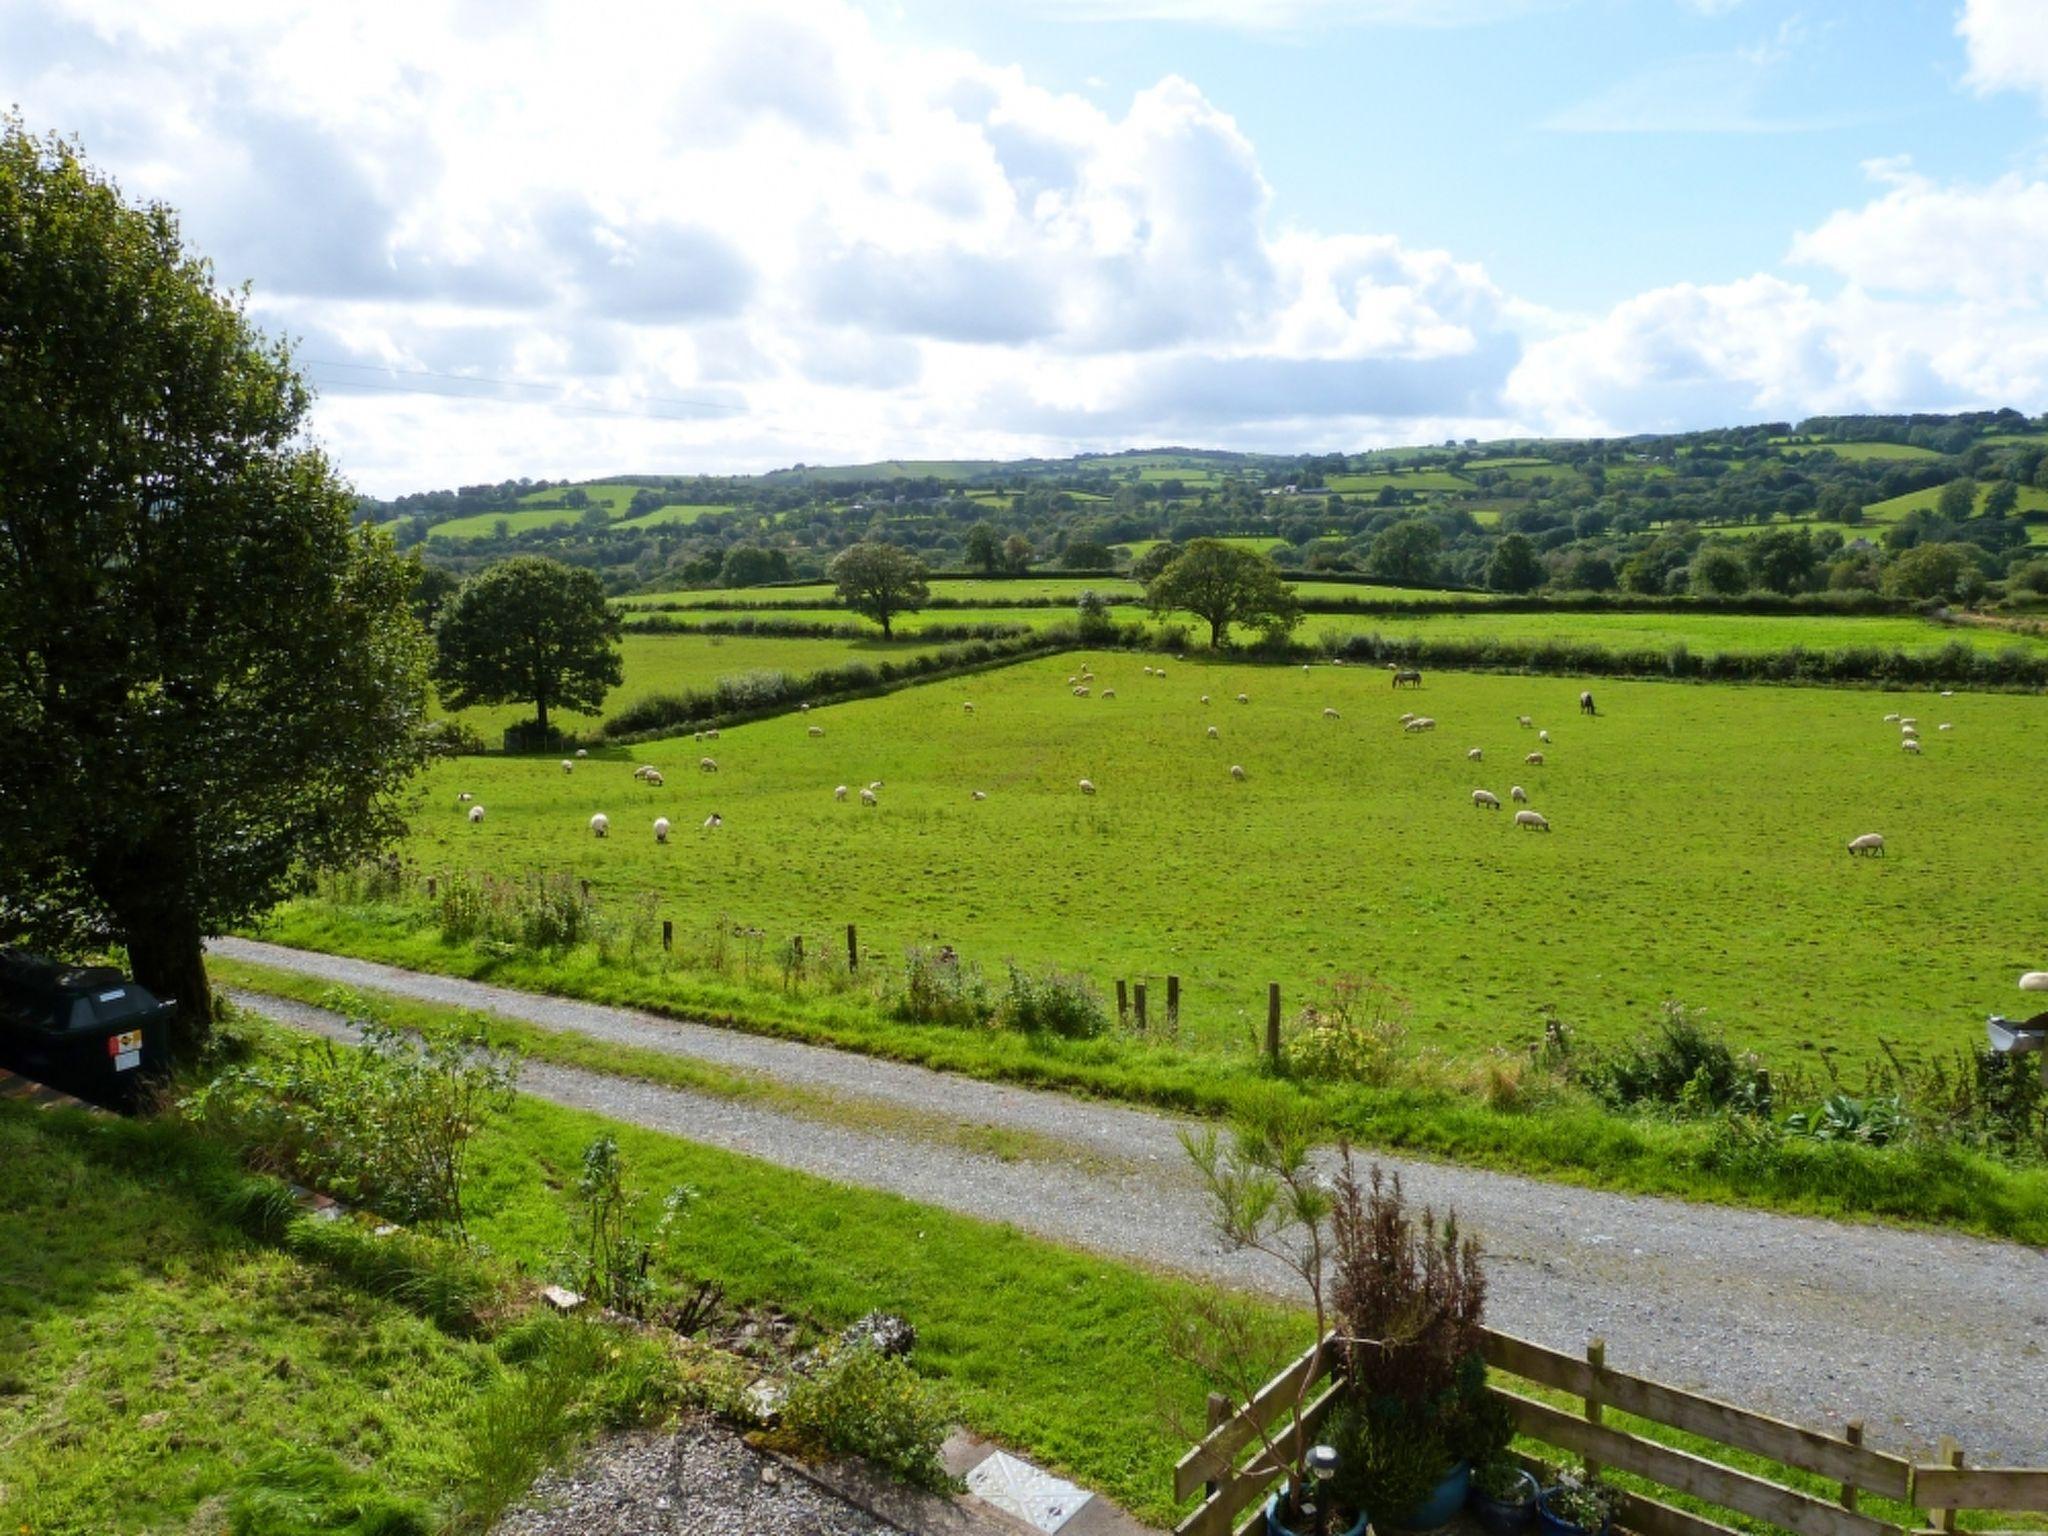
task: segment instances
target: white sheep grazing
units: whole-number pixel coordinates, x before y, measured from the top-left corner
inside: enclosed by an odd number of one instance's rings
[[[862,789],[859,798],[862,805],[872,807],[878,805],[878,797],[872,789]]]
[[[1210,695],[1205,695],[1200,696],[1199,702],[1204,706],[1210,705]]]
[[[971,795],[971,799],[976,802],[986,801],[987,797],[986,791],[974,790]]]
[[[1511,800],[1519,804],[1527,804],[1529,795],[1521,785],[1513,785],[1510,792]]]
[[[1901,718],[1898,712],[1887,713],[1884,717],[1884,723],[1897,723]]]
[[[807,735],[811,738],[822,738],[825,733],[823,728],[814,725],[807,728]]]
[[[1870,833],[1861,835],[1851,840],[1847,845],[1849,853],[1853,856],[1883,856],[1885,848],[1885,839],[1881,834]]]
[[[1920,754],[1921,746],[1917,738],[1909,737],[1901,741],[1902,749],[1914,755]]]
[[[1082,794],[1091,796],[1096,793],[1096,787],[1091,780],[1084,778],[1079,781],[1078,788]]]
[[[716,773],[719,769],[716,760],[707,756],[700,759],[700,771],[708,773]]]
[[[574,768],[574,762],[570,760],[562,760],[560,764],[561,770],[566,774],[572,773]]]
[[[1209,725],[1206,729],[1206,734],[1209,739],[1220,739],[1218,728],[1213,725]]]
[[[1551,831],[1550,825],[1543,815],[1533,810],[1524,809],[1515,813],[1514,821],[1517,826],[1532,830]]]
[[[1311,671],[1309,664],[1303,664],[1302,669],[1304,675],[1308,675]]]
[[[472,825],[481,824],[485,818],[485,808],[479,804],[471,807],[468,813],[468,820]]]
[[[808,712],[810,708],[809,703],[800,703],[799,708],[800,712]]]
[[[1101,697],[1104,699],[1112,699],[1116,697],[1114,688],[1107,688],[1102,691]]]
[[[1545,744],[1549,744],[1551,739],[1547,729],[1538,731],[1539,740]]]
[[[1248,695],[1244,693],[1240,693],[1235,697],[1240,704],[1249,704]]]
[[[1072,686],[1076,685],[1079,681],[1078,677],[1074,675],[1070,675],[1066,680],[1067,685]]]
[[[1229,771],[1231,776],[1234,780],[1241,781],[1245,779],[1246,775],[1246,771],[1242,765],[1233,764]]]
[[[653,833],[657,844],[666,844],[671,830],[671,823],[666,817],[655,818],[653,825]]]
[[[466,791],[458,794],[458,804],[465,804],[471,802],[474,798],[472,793]]]
[[[1476,808],[1496,810],[1501,809],[1501,804],[1498,798],[1489,791],[1481,789],[1472,792],[1472,801]]]
[[[963,709],[965,713],[971,715],[975,713],[975,705],[971,702],[963,702]]]
[[[1941,690],[1940,697],[1945,698],[1950,698],[1954,696],[1955,690],[1951,689]]]
[[[1526,715],[1521,715],[1517,717],[1519,726],[1523,728],[1533,728],[1533,722],[1532,718]]]
[[[1087,686],[1076,686],[1072,691],[1074,696],[1079,697],[1087,697],[1090,691]]]
[[[1416,718],[1415,712],[1405,712],[1398,717],[1398,721],[1401,725],[1406,726]]]
[[[651,771],[644,777],[644,782],[651,787],[662,787],[665,781],[661,773],[657,771]]]
[[[878,791],[886,786],[884,781],[878,779],[870,782],[867,788],[873,791]]]
[[[1947,722],[1943,722],[1937,725],[1937,731],[1948,731],[1953,729],[1952,723]]]
[[[589,756],[587,749],[578,749],[574,755],[576,759],[585,759]]]
[[[833,793],[836,801],[844,802],[848,796],[849,787],[843,784],[836,787]]]
[[[1545,760],[1543,752],[1531,752],[1525,756],[1525,764],[1535,766],[1542,766]]]
[[[637,780],[643,780],[658,771],[651,765],[641,765],[634,770],[633,777]]]
[[[601,812],[590,817],[589,827],[594,836],[601,839],[607,835],[609,826],[608,817]]]
[[[1902,728],[1906,728],[1917,727],[1917,717],[1911,717],[1902,715],[1899,722]]]
[[[722,816],[715,812],[708,816],[703,825],[703,830],[715,830],[723,826]]]
[[[1477,747],[1468,750],[1467,756],[1468,760],[1476,762],[1483,761],[1483,749]]]
[[[1331,707],[1325,707],[1322,712],[1323,718],[1333,720],[1340,718],[1338,711]]]

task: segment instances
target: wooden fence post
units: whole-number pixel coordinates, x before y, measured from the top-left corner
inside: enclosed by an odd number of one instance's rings
[[[793,956],[798,968],[801,969],[804,959],[804,950],[803,937],[800,933],[793,936],[791,942]]]
[[[1586,1351],[1586,1359],[1591,1371],[1591,1378],[1585,1400],[1584,1414],[1588,1423],[1599,1425],[1603,1418],[1602,1379],[1605,1363],[1605,1351],[1604,1338],[1595,1338],[1589,1342]],[[1584,1460],[1585,1475],[1590,1480],[1599,1478],[1602,1465],[1593,1458],[1587,1456]]]
[[[435,899],[437,894],[437,877],[429,876],[426,882],[426,893],[429,900]]]
[[[855,923],[849,923],[846,928],[846,940],[849,972],[858,971],[859,960],[857,934],[857,929]]]
[[[1965,1464],[1964,1452],[1959,1444],[1953,1437],[1944,1435],[1940,1438],[1939,1446],[1941,1458],[1948,1466],[1960,1470]],[[1938,1511],[1928,1510],[1930,1518],[1938,1517],[1936,1523],[1943,1532],[1953,1534],[1957,1529],[1958,1511],[1955,1507]]]
[[[1266,1053],[1273,1068],[1277,1070],[1281,1063],[1281,991],[1279,982],[1271,982],[1269,986],[1266,1037]]]
[[[1207,1428],[1213,1432],[1231,1417],[1231,1400],[1222,1393],[1211,1391],[1207,1397]],[[1205,1483],[1204,1499],[1214,1497],[1221,1485],[1219,1480],[1212,1478]]]
[[[1118,1021],[1120,1028],[1128,1022],[1129,1005],[1126,979],[1118,978],[1115,983]]]
[[[665,918],[662,922],[662,946],[665,952],[673,949],[673,921]]]
[[[1180,978],[1176,975],[1169,975],[1167,979],[1166,1024],[1169,1031],[1177,1029],[1179,1021],[1180,997]]]
[[[586,904],[589,900],[590,896],[590,885],[588,879],[580,879],[579,883],[581,898]]]
[[[1134,1003],[1137,1030],[1142,1033],[1148,1029],[1147,1006],[1147,986],[1141,982],[1134,985]]]
[[[1847,1421],[1844,1428],[1844,1437],[1850,1445],[1859,1447],[1864,1443],[1864,1421],[1859,1418]],[[1859,1496],[1857,1486],[1852,1482],[1844,1481],[1840,1489],[1840,1502],[1845,1509],[1852,1512],[1857,1510]]]

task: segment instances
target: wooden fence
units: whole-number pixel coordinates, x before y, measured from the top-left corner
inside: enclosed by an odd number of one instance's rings
[[[1895,1536],[1955,1532],[1960,1511],[2048,1512],[2048,1468],[1972,1468],[1954,1442],[1944,1441],[1942,1462],[1925,1465],[1865,1446],[1861,1421],[1851,1421],[1840,1436],[1813,1430],[1610,1367],[1597,1341],[1583,1358],[1489,1329],[1482,1345],[1491,1376],[1488,1388],[1511,1408],[1519,1435],[1569,1455],[1593,1471],[1608,1469],[1799,1536]],[[1204,1493],[1203,1501],[1176,1528],[1175,1536],[1250,1536],[1263,1519],[1263,1501],[1278,1475],[1259,1432],[1281,1426],[1275,1440],[1279,1463],[1291,1462],[1297,1444],[1290,1409],[1298,1399],[1306,1403],[1299,1433],[1311,1438],[1341,1394],[1337,1352],[1328,1340],[1290,1364],[1235,1414],[1221,1398],[1211,1398],[1210,1431],[1175,1466],[1175,1500]],[[1728,1525],[1654,1496],[1618,1489],[1616,1524],[1641,1536],[1737,1536]],[[1837,1490],[1830,1498],[1606,1422],[1611,1411],[1824,1479]],[[1902,1528],[1860,1507],[1865,1494],[1927,1513],[1930,1523]],[[1576,1412],[1532,1397],[1514,1383],[1533,1383],[1580,1400]]]

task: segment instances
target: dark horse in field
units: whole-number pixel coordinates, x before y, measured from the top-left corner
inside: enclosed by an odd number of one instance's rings
[[[1398,688],[1404,685],[1415,687],[1420,687],[1422,680],[1420,670],[1411,668],[1395,669],[1392,676],[1392,687]]]
[[[1590,690],[1581,692],[1579,700],[1581,713],[1585,715],[1593,715],[1597,714],[1593,696]]]

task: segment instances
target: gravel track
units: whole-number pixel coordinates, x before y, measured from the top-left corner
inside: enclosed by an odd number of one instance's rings
[[[2048,1463],[2048,1254],[2036,1249],[1947,1234],[1840,1223],[1591,1190],[1456,1166],[1381,1156],[1417,1199],[1456,1210],[1486,1248],[1493,1324],[1564,1350],[1604,1336],[1610,1364],[1803,1422],[1834,1425],[1862,1416],[1875,1447],[1929,1451],[1940,1434],[1955,1434],[1977,1465]],[[994,1084],[812,1046],[241,940],[216,940],[216,952],[281,969],[716,1062],[849,1100],[863,1099],[1032,1132],[1079,1148],[1087,1161],[1007,1160],[777,1109],[539,1062],[524,1064],[521,1088],[538,1096],[852,1184],[877,1188],[1119,1257],[1290,1294],[1277,1271],[1245,1255],[1224,1253],[1209,1232],[1170,1117]],[[274,998],[235,994],[280,1021],[330,1034],[344,1028],[338,1016]]]

